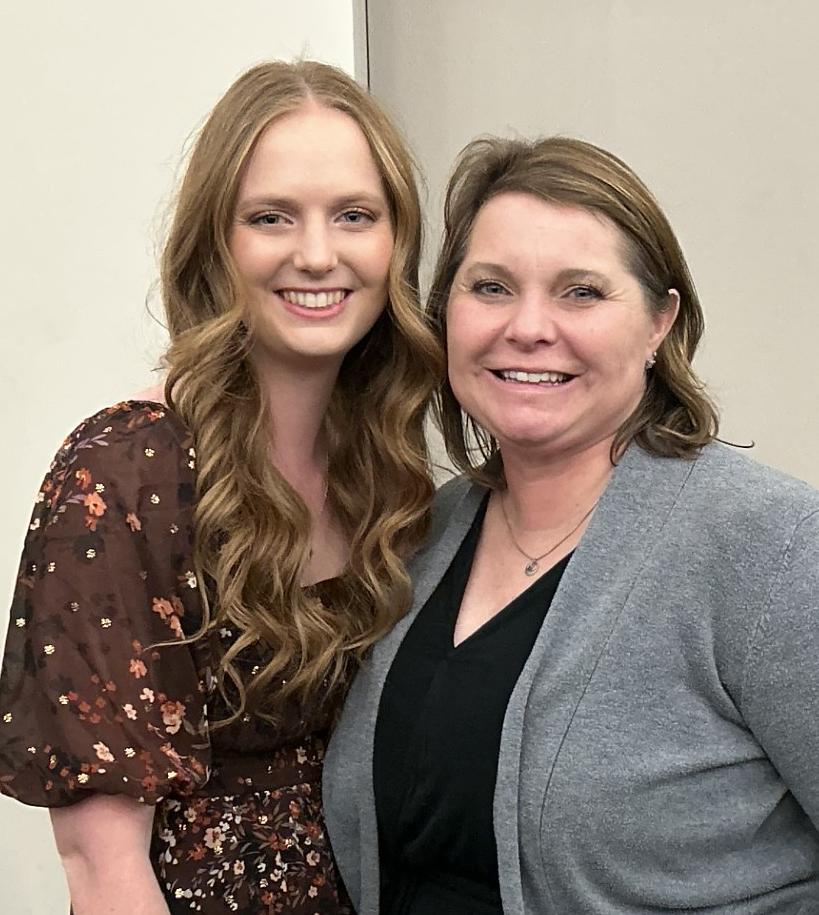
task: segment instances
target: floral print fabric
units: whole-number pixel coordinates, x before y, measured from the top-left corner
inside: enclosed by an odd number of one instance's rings
[[[127,402],[105,410],[80,425],[65,441],[41,487],[27,536],[13,600],[0,687],[0,791],[27,804],[51,807],[70,805],[94,792],[121,794],[157,806],[152,847],[154,867],[172,913],[345,913],[351,910],[339,898],[336,875],[321,816],[320,775],[325,733],[335,708],[320,709],[305,722],[296,709],[279,729],[251,717],[209,734],[208,711],[224,716],[212,683],[210,650],[204,640],[192,644],[175,644],[197,630],[201,617],[199,588],[192,561],[195,455],[188,432],[172,412],[155,403]],[[233,634],[223,629],[221,639],[228,642]]]

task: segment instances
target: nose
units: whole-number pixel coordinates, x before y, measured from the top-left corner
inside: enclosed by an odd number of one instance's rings
[[[307,273],[322,275],[328,273],[337,266],[338,260],[331,229],[322,221],[315,220],[305,223],[297,238],[293,259],[295,267],[299,270]]]
[[[525,348],[530,348],[545,344],[555,343],[559,332],[554,308],[548,297],[542,293],[532,292],[518,298],[513,304],[504,333],[506,341]]]

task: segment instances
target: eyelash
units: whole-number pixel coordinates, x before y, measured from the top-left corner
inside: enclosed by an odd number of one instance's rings
[[[602,290],[597,287],[590,284],[583,284],[583,285],[572,287],[568,293],[572,293],[580,291],[591,293],[591,296],[584,296],[580,297],[580,301],[588,301],[592,299],[600,299],[604,298],[604,294]]]
[[[472,285],[471,291],[476,294],[480,294],[492,296],[497,296],[507,292],[506,287],[498,281],[490,279],[476,280]],[[604,298],[604,292],[599,288],[590,284],[583,284],[583,285],[572,287],[568,292],[569,296],[577,292],[582,292],[589,293],[589,295],[576,296],[572,296],[577,301],[590,301]],[[486,287],[496,287],[495,291],[489,291]]]
[[[344,211],[341,215],[344,217],[351,215],[355,215],[363,217],[371,222],[375,222],[375,216],[371,213],[365,210],[357,208],[351,208]],[[360,223],[356,222],[350,224],[359,225]]]
[[[257,226],[272,227],[280,225],[283,218],[282,214],[270,212],[266,212],[251,216],[246,220],[249,225]],[[266,222],[264,221],[271,218],[278,220],[275,222]]]
[[[254,215],[247,220],[250,225],[268,227],[276,227],[282,225],[282,221],[287,218],[283,214],[272,212],[267,212]],[[362,221],[345,222],[349,225],[360,226],[366,221],[375,222],[376,218],[373,214],[365,210],[356,208],[351,208],[343,211],[340,215],[343,218],[352,215],[363,217]],[[274,218],[277,222],[267,222],[264,220]]]
[[[498,281],[490,279],[484,279],[482,280],[477,280],[472,284],[471,289],[472,293],[496,296],[507,292],[506,287]],[[490,293],[487,289],[488,286],[494,286],[503,292],[494,291]]]

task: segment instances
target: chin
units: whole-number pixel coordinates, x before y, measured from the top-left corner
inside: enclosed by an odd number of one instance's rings
[[[349,347],[328,347],[301,351],[294,353],[294,359],[301,362],[307,367],[311,366],[322,367],[329,364],[336,365],[340,364],[350,349]]]
[[[502,448],[507,447],[518,449],[530,449],[534,451],[541,451],[560,443],[560,433],[550,434],[544,432],[543,428],[527,430],[500,430],[492,433]]]
[[[335,333],[324,333],[326,334],[299,335],[290,340],[283,340],[278,344],[283,354],[288,353],[294,357],[307,360],[312,359],[342,359],[355,345],[354,337]]]
[[[499,440],[506,439],[513,441],[540,441],[564,434],[571,428],[571,424],[566,417],[559,417],[553,412],[522,410],[494,410],[485,412],[485,420],[479,418],[478,422]]]
[[[529,424],[512,427],[507,423],[504,428],[497,427],[492,433],[502,449],[507,448],[523,452],[529,451],[540,456],[565,454],[582,452],[609,437],[606,433],[594,434],[588,430],[578,429],[576,425],[567,425],[546,427],[543,422],[537,424]]]
[[[539,459],[547,455],[557,454],[561,449],[552,442],[540,440],[507,440],[501,443],[500,448],[501,452],[511,453],[513,451],[525,456],[530,455]]]

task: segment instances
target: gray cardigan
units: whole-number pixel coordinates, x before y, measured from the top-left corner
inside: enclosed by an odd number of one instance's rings
[[[501,890],[505,915],[638,915],[684,911],[738,915],[819,913],[819,493],[720,445],[710,445],[695,461],[655,458],[633,445],[620,463],[565,574],[508,705],[503,729],[494,806]],[[355,681],[326,759],[324,798],[329,833],[344,880],[360,915],[378,913],[379,867],[372,773],[373,736],[380,695],[389,667],[407,629],[439,581],[471,523],[484,493],[480,488],[458,478],[438,492],[431,541],[414,562],[415,597],[411,612],[378,644]]]

